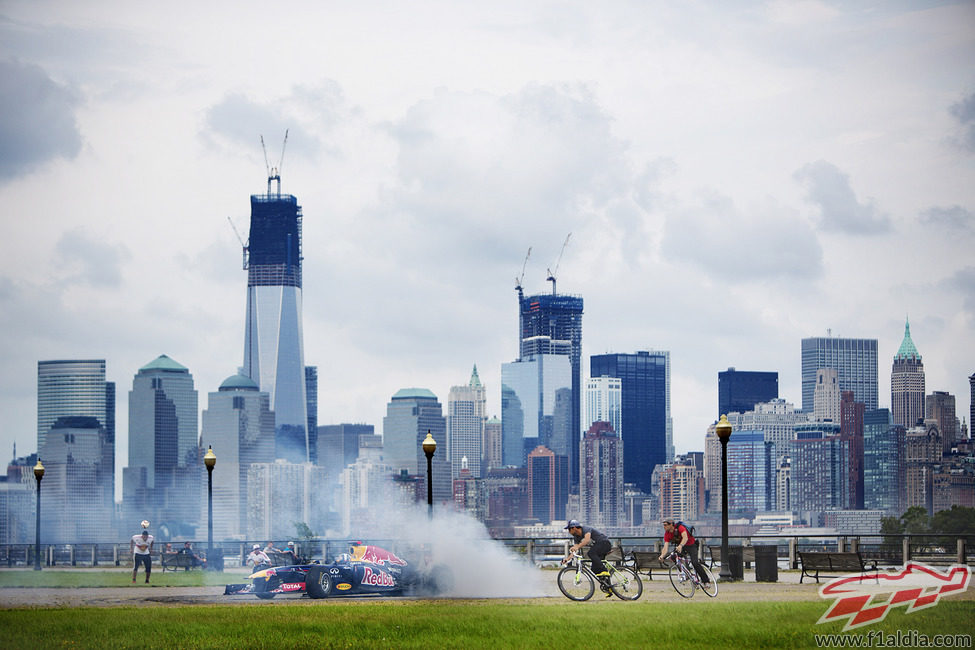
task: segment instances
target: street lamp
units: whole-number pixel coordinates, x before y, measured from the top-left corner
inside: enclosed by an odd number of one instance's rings
[[[432,459],[436,450],[437,444],[429,429],[427,435],[422,444],[422,448],[427,458],[427,491],[428,513],[430,518],[432,518],[433,495],[432,476]]]
[[[214,565],[213,542],[213,522],[212,499],[212,473],[217,459],[210,445],[203,459],[208,471],[208,540],[207,563],[211,569]]]
[[[40,497],[41,481],[45,473],[45,469],[38,456],[37,462],[33,469],[37,485],[36,510],[35,552],[35,560],[34,571],[41,571],[40,554],[40,514],[41,502]]]
[[[732,579],[730,563],[728,553],[728,496],[727,473],[727,445],[732,432],[732,426],[728,421],[726,415],[721,415],[720,419],[716,426],[715,432],[721,443],[721,465],[722,487],[722,521],[721,564],[720,577],[723,581]]]

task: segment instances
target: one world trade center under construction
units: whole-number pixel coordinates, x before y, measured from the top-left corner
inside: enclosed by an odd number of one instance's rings
[[[266,195],[252,195],[249,240],[245,248],[245,267],[248,271],[247,307],[243,373],[259,384],[260,390],[269,393],[271,407],[275,415],[275,456],[296,463],[309,461],[309,447],[302,325],[302,300],[301,241],[302,213],[295,196],[280,193],[280,176],[276,168],[268,173],[268,190]],[[272,193],[272,180],[277,182],[276,192]]]

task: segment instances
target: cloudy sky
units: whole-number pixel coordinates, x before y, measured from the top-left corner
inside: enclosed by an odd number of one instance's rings
[[[500,366],[517,355],[516,277],[531,246],[524,282],[527,292],[549,291],[545,278],[570,233],[558,270],[558,289],[585,297],[584,354],[670,350],[676,450],[702,449],[704,431],[717,415],[717,372],[726,369],[779,371],[781,396],[800,404],[800,338],[827,334],[879,339],[880,404],[889,406],[889,372],[907,317],[924,361],[928,391],[948,390],[967,418],[975,349],[975,4],[968,2],[434,2],[46,2],[5,0],[0,6],[0,454],[36,449],[36,363],[45,358],[104,358],[118,389],[118,466],[127,465],[127,396],[137,369],[164,352],[192,370],[204,409],[207,394],[242,363],[246,278],[230,218],[246,235],[250,196],[267,188],[262,133],[274,166],[287,128],[282,189],[297,196],[304,212],[304,320],[306,363],[319,366],[319,423],[381,422],[389,397],[403,386],[429,387],[445,402],[449,386],[466,383],[474,363],[489,389],[489,409],[500,412]]]

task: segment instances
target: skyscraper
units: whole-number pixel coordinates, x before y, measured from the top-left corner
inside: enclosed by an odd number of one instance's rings
[[[114,493],[114,443],[109,440],[103,424],[95,417],[68,416],[58,418],[49,430],[43,447],[38,452],[45,467],[44,484],[44,506],[40,512],[46,543],[98,542],[113,535]]]
[[[790,466],[790,506],[794,511],[807,512],[820,512],[832,509],[849,509],[849,443],[841,439],[840,435],[804,438],[800,435],[798,439],[787,444]]]
[[[482,453],[483,461],[482,476],[486,475],[488,471],[503,466],[502,459],[502,423],[500,419],[494,416],[484,422],[484,437],[482,445]]]
[[[502,364],[501,374],[502,438],[503,465],[524,467],[528,453],[536,447],[543,446],[557,454],[568,458],[572,450],[573,440],[577,441],[571,430],[572,414],[565,412],[572,409],[572,372],[570,358],[565,355],[540,353],[514,362]]]
[[[446,430],[446,419],[442,413],[442,407],[434,393],[427,389],[419,388],[403,388],[393,395],[387,406],[387,414],[383,420],[383,458],[385,463],[392,466],[397,473],[405,470],[408,475],[427,477],[426,457],[422,449],[422,443],[429,431],[438,445],[432,461],[434,503],[442,503],[452,500],[452,479]]]
[[[887,408],[864,412],[864,508],[870,510],[882,510],[891,515],[900,516],[899,501],[900,486],[904,470],[903,462],[905,429],[901,426],[894,426],[891,414]]]
[[[268,394],[259,390],[258,384],[248,377],[239,374],[227,378],[219,387],[218,391],[209,393],[207,406],[202,415],[202,447],[212,446],[218,457],[218,469],[213,473],[214,535],[217,539],[239,538],[248,534],[248,470],[253,463],[268,463],[274,459],[274,415],[269,408],[270,400]],[[207,507],[206,500],[200,498],[201,510]],[[201,513],[201,521],[205,521],[205,514]]]
[[[753,410],[756,404],[770,401],[778,398],[778,372],[738,371],[732,367],[718,373],[718,417],[734,412],[744,413]]]
[[[268,194],[251,196],[251,219],[246,261],[248,272],[247,311],[243,373],[257,382],[261,390],[269,394],[271,410],[275,413],[276,457],[299,463],[309,460],[308,422],[302,328],[302,258],[301,245],[302,213],[295,196],[280,193],[280,176],[268,176]],[[277,180],[277,192],[271,193],[271,180]]]
[[[849,460],[849,470],[850,508],[855,509],[864,509],[864,425],[865,409],[863,403],[855,401],[852,391],[843,391],[841,397],[840,417],[841,427],[841,438],[848,442]]]
[[[626,445],[624,460],[624,482],[633,484],[646,493],[650,493],[653,467],[670,461],[668,432],[671,428],[669,352],[661,351],[639,351],[634,354],[614,354],[594,355],[590,357],[590,376],[595,377],[605,376],[619,378],[621,382],[621,429]]]
[[[55,360],[38,362],[37,449],[43,449],[48,431],[60,417],[74,416],[95,417],[114,446],[115,432],[115,384],[107,381],[105,360]]]
[[[529,452],[527,458],[529,501],[529,516],[544,524],[566,519],[566,503],[568,499],[568,458],[556,454],[542,445]]]
[[[318,450],[318,379],[317,366],[305,366],[305,379],[307,414],[308,450],[309,460],[313,463],[318,464],[319,455]]]
[[[864,403],[867,410],[877,409],[878,400],[877,339],[851,339],[828,336],[802,339],[801,348],[802,411],[810,414],[814,408],[814,394],[817,370],[824,368],[833,368],[837,370],[840,391],[849,390],[854,391],[855,399]]]
[[[559,355],[568,357],[570,369],[570,400],[567,431],[557,431],[552,434],[556,439],[565,439],[566,448],[564,452],[557,448],[558,444],[545,444],[557,454],[564,454],[569,457],[570,477],[570,490],[574,491],[579,479],[579,444],[582,432],[581,417],[582,384],[581,365],[581,350],[583,303],[582,297],[555,293],[555,285],[553,280],[553,293],[524,297],[519,286],[519,361],[533,360],[538,355]]]
[[[326,473],[330,479],[337,479],[345,468],[356,461],[360,452],[360,440],[362,436],[371,436],[375,435],[374,426],[369,424],[359,424],[344,423],[332,425],[323,425],[319,427],[317,436],[320,459],[319,464],[326,469]]]
[[[583,437],[580,464],[581,471],[580,484],[580,497],[583,519],[597,526],[616,527],[623,525],[623,500],[624,494],[623,483],[624,445],[609,422],[597,421],[592,424]]]
[[[776,501],[775,494],[776,483],[775,479],[776,461],[774,456],[772,443],[765,442],[764,431],[734,431],[727,445],[728,469],[728,511],[753,513],[774,510]]]
[[[906,322],[904,337],[898,351],[893,360],[891,376],[891,401],[894,424],[909,428],[914,426],[924,417],[925,377],[922,359],[911,338],[909,322]]]
[[[968,424],[970,438],[975,439],[975,372],[969,376],[970,390],[970,412]]]
[[[957,441],[960,433],[957,426],[955,396],[943,391],[934,391],[933,393],[925,396],[925,419],[932,419],[936,421],[941,432],[943,444],[943,452],[946,454],[950,453],[952,448]]]
[[[125,517],[129,523],[145,517],[158,523],[169,522],[172,528],[176,521],[193,528],[199,520],[199,509],[193,499],[187,499],[187,495],[199,494],[199,458],[198,395],[188,369],[165,355],[161,355],[138,370],[129,393],[129,452],[128,465],[123,471],[123,491],[125,499]]]
[[[821,422],[825,421],[840,422],[841,391],[838,385],[838,372],[833,368],[824,368],[817,370],[814,394],[814,419]]]
[[[622,412],[622,395],[621,378],[604,376],[590,378],[587,383],[586,400],[586,409],[587,415],[585,421],[588,427],[597,422],[608,422],[618,437],[623,437],[621,418]]]
[[[698,518],[704,511],[704,500],[705,482],[700,469],[688,462],[678,460],[674,462],[660,466],[659,502],[660,518],[682,519],[688,521]]]
[[[486,391],[479,378],[475,364],[469,383],[465,386],[455,386],[450,389],[447,402],[447,425],[451,466],[454,479],[459,476],[463,458],[467,459],[468,468],[472,477],[477,478],[481,477],[482,447],[486,417]]]

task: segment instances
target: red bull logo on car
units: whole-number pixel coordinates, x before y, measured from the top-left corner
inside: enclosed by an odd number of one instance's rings
[[[382,571],[373,571],[373,569],[369,567],[364,567],[363,577],[360,583],[364,585],[390,587],[395,586],[395,581],[390,575]]]
[[[924,564],[910,562],[902,570],[892,573],[871,572],[858,576],[835,578],[820,588],[820,597],[837,599],[817,623],[846,620],[844,631],[875,623],[884,619],[892,607],[905,606],[907,614],[936,605],[941,597],[961,593],[967,589],[971,576],[971,569],[964,565],[953,565],[943,572]],[[874,597],[884,596],[874,603]]]
[[[368,545],[356,546],[352,548],[352,559],[382,565],[388,564],[392,566],[406,566],[407,562],[401,559],[394,554],[386,550],[376,546]]]

